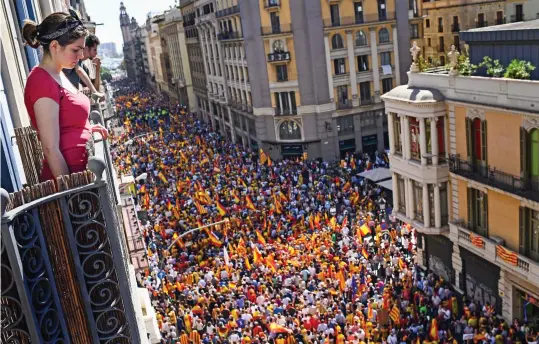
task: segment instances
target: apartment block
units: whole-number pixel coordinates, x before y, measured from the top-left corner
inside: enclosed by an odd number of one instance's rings
[[[419,232],[418,249],[418,262],[451,282],[458,291],[469,299],[491,305],[506,319],[525,319],[532,322],[539,320],[539,304],[530,301],[539,298],[539,117],[537,96],[539,81],[457,76],[433,72],[429,73],[409,73],[409,84],[400,86],[383,95],[390,133],[390,162],[393,175],[394,214],[401,220],[411,224]]]

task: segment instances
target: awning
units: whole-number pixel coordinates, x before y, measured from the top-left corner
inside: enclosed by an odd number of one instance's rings
[[[381,186],[383,188],[392,192],[392,179],[387,180],[383,181],[377,183],[377,185]]]
[[[371,170],[365,171],[359,174],[359,176],[365,178],[374,182],[377,182],[386,180],[392,178],[391,171],[387,168],[379,167],[381,168],[376,168]]]

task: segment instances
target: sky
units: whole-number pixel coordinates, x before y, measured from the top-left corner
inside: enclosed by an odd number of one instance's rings
[[[123,41],[119,22],[120,6],[120,0],[85,0],[84,4],[89,15],[92,21],[100,25],[96,27],[96,34],[99,38],[101,43],[111,42],[115,42],[117,47],[118,52],[121,52]],[[174,0],[123,0],[126,11],[129,17],[135,17],[139,25],[145,22],[148,13],[151,12],[155,14],[161,13],[165,10],[174,5]]]

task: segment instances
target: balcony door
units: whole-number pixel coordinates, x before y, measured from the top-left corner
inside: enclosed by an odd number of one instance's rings
[[[337,95],[339,104],[346,105],[348,104],[348,89],[346,85],[342,85],[337,87]]]
[[[335,4],[334,4],[330,6],[331,22],[333,27],[334,26],[339,26],[340,24],[339,5]]]
[[[533,260],[534,261],[539,262],[539,211],[524,207],[520,207],[520,254],[521,254]]]
[[[270,15],[271,24],[272,28],[272,33],[280,33],[280,18],[277,12],[271,12]]]
[[[384,0],[378,0],[378,9],[379,19],[380,21],[384,21],[387,20],[387,14],[386,5],[386,1]]]
[[[485,176],[487,172],[487,122],[478,118],[473,119],[467,118],[466,121],[467,147],[468,162],[475,172],[478,172]]]
[[[526,188],[539,192],[539,128],[534,128],[528,132],[525,128],[521,128],[521,133],[520,137],[521,141],[521,156],[520,154],[521,162],[521,175],[524,180]]]
[[[354,5],[355,16],[355,20],[356,24],[360,24],[363,23],[363,11],[362,2],[355,2]]]
[[[518,22],[523,21],[524,16],[523,9],[523,5],[521,4],[516,4],[515,7],[515,11],[516,21]]]
[[[488,237],[488,198],[487,194],[479,190],[471,188],[468,188],[468,228],[474,232],[485,237]]]

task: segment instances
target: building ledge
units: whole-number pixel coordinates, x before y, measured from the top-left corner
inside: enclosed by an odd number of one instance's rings
[[[454,221],[449,224],[451,240],[460,246],[468,250],[507,271],[511,272],[535,285],[539,285],[539,263],[534,261],[507,248],[503,244],[502,238],[494,240],[475,233],[465,227],[464,219]],[[502,259],[497,253],[496,247],[500,244],[508,251],[517,256],[517,263],[514,265]],[[472,242],[471,233],[475,236],[475,244]],[[518,231],[519,228],[514,229]]]
[[[405,159],[401,156],[394,154],[389,157],[391,169],[394,172],[407,177],[426,183],[435,183],[447,181],[449,178],[449,167],[447,162],[443,162],[436,165],[423,165],[418,161]]]
[[[394,209],[392,213],[395,217],[404,222],[409,224],[419,232],[426,235],[441,235],[448,232],[449,228],[447,225],[439,228],[428,227],[424,227],[423,222],[415,220],[413,220],[405,215],[405,214]]]

